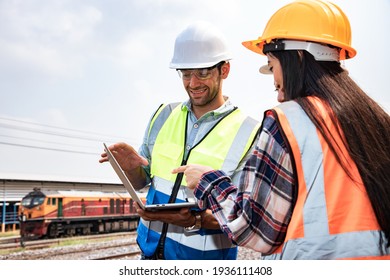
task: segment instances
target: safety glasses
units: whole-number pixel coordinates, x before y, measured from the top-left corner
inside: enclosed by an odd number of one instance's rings
[[[213,70],[221,65],[225,63],[226,62],[221,62],[213,66],[207,68],[191,69],[177,69],[178,74],[181,79],[186,80],[190,80],[192,76],[193,75],[194,75],[200,80],[206,80],[210,78],[211,78]]]

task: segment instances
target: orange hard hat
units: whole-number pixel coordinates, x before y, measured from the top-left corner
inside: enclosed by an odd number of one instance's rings
[[[281,8],[271,17],[266,26],[262,35],[257,40],[246,41],[242,43],[245,47],[257,53],[264,55],[263,49],[265,45],[280,39],[287,41],[289,40],[318,43],[322,45],[335,47],[340,50],[338,59],[342,60],[354,57],[357,51],[351,47],[351,28],[348,18],[340,8],[334,4],[326,1],[316,0],[298,0],[287,5]],[[303,46],[296,49],[306,49]]]

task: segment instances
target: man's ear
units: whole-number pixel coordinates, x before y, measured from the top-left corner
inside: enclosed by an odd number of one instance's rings
[[[223,79],[226,79],[228,77],[230,70],[230,64],[231,63],[228,62],[224,63],[221,67],[221,75]]]

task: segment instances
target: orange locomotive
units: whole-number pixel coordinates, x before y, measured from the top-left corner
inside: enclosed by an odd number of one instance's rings
[[[104,233],[119,231],[128,231],[135,230],[138,224],[139,218],[135,210],[134,203],[128,193],[89,191],[42,191],[36,188],[22,199],[19,209],[20,227],[20,233],[22,238],[38,238],[47,237],[52,238],[62,236],[72,236],[77,234]]]

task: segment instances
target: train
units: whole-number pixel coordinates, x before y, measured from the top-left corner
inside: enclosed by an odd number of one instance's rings
[[[136,229],[138,225],[139,219],[134,203],[130,196],[127,192],[112,192],[90,191],[64,190],[42,190],[35,188],[22,199],[18,212],[20,224],[20,235],[23,240],[50,238],[54,238],[66,236],[83,235],[124,231],[132,231]],[[141,196],[144,201],[145,197]]]

